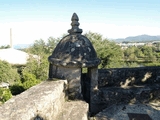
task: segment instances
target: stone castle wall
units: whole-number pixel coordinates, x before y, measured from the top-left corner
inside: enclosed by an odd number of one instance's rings
[[[160,91],[160,67],[143,67],[139,68],[125,68],[105,69],[101,69],[98,71],[99,77],[98,81],[99,85],[99,90],[95,91],[92,101],[92,105],[95,111],[93,111],[93,115],[110,106],[114,104],[129,103],[135,103],[139,102],[141,103],[148,102],[151,100],[159,99]],[[57,119],[57,118],[62,110],[65,103],[65,97],[66,93],[65,92],[68,85],[67,80],[58,80],[56,81],[46,81],[38,85],[34,86],[26,91],[20,94],[7,101],[4,105],[0,106],[0,118],[4,120],[35,120],[33,119],[48,120]],[[64,118],[67,115],[62,114]],[[68,110],[68,105],[65,110]],[[85,117],[88,114],[85,112]],[[69,117],[72,115],[68,115]]]
[[[98,83],[99,90],[95,94],[96,98],[92,100],[95,104],[94,106],[97,110],[93,109],[95,110],[93,114],[95,114],[103,110],[104,109],[109,107],[113,105],[123,104],[127,104],[132,103],[130,104],[141,103],[148,103],[151,101],[159,101],[160,99],[160,67],[142,67],[138,68],[124,68],[104,69],[100,69],[98,72],[99,76]]]
[[[152,84],[156,83],[160,83],[160,67],[139,67],[137,68],[123,68],[105,69],[99,69],[98,73],[99,75],[98,82],[99,88],[106,87],[121,87],[137,85]]]

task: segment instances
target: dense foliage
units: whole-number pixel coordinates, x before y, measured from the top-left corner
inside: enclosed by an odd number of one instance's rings
[[[11,65],[5,61],[1,61],[0,59],[0,82],[8,82],[9,84],[13,84],[14,82],[20,79],[18,72],[17,74],[17,69],[13,69]]]
[[[84,35],[92,42],[92,43],[96,51],[98,56],[101,60],[101,65],[100,63],[99,68],[106,68],[121,67],[123,64],[122,60],[123,54],[122,50],[121,50],[120,46],[116,45],[116,43],[112,41],[107,40],[109,39],[103,38],[103,36],[101,34],[89,32]]]
[[[48,58],[52,53],[56,45],[60,39],[60,38],[55,39],[55,38],[50,37],[47,41],[46,43],[44,40],[40,39],[41,40],[36,40],[33,45],[26,49],[25,51],[31,54],[36,55],[39,57],[35,59],[34,57],[30,56],[30,59],[29,57],[28,62],[24,70],[24,71],[35,75],[36,77],[36,79],[45,80],[48,78],[48,68],[49,64],[48,62]]]
[[[160,64],[160,43],[158,43],[151,45],[135,46],[130,46],[125,49],[123,49],[118,45],[116,43],[105,38],[100,34],[96,33],[89,32],[84,35],[92,42],[92,43],[96,51],[98,56],[101,60],[101,65],[100,63],[99,68],[111,68],[126,67],[130,67],[149,66],[159,66]]]
[[[5,49],[10,48],[10,45],[6,45],[4,46],[0,46],[0,49]]]
[[[9,100],[12,96],[12,95],[9,89],[4,88],[0,88],[0,102],[4,103],[5,101]]]
[[[123,50],[124,56],[124,61],[127,63],[133,62],[138,64],[140,66],[156,66],[160,65],[159,63],[160,61],[160,53],[158,49],[159,49],[159,48],[153,45],[154,46],[150,46],[144,45],[145,46],[134,47],[136,46],[128,47],[128,48]]]
[[[25,90],[28,89],[33,86],[41,82],[39,81],[41,80],[36,79],[36,76],[34,74],[28,73],[23,73],[23,76],[21,80],[22,84],[22,85]]]
[[[18,83],[17,81],[14,85],[10,86],[10,90],[12,94],[12,95],[16,95],[22,93],[24,90],[25,92],[25,90],[22,83],[21,82],[20,80]]]
[[[47,41],[41,40],[43,39],[37,40],[35,41],[33,45],[27,48],[23,49],[22,50],[30,54],[30,58],[28,60],[27,64],[24,66],[12,66],[8,63],[4,61],[0,61],[0,82],[7,82],[11,85],[9,89],[0,88],[0,102],[4,102],[9,99],[12,95],[16,95],[35,85],[48,78],[48,66],[49,68],[48,58],[52,53],[55,47],[59,41],[64,35],[62,37],[58,38],[54,38],[50,37]],[[155,66],[160,65],[160,44],[156,44],[152,46],[148,46],[146,45],[138,47],[134,46],[129,47],[125,49],[123,49],[118,45],[116,43],[105,38],[100,34],[91,32],[89,32],[84,34],[92,43],[97,53],[98,58],[102,59],[101,60],[101,64],[99,66],[100,70],[102,68],[109,68],[128,67],[149,66]],[[3,49],[10,47],[8,46],[2,46]],[[17,71],[18,68],[18,73]]]

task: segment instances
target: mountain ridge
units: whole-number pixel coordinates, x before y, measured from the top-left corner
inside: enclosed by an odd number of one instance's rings
[[[143,42],[156,41],[160,41],[160,35],[154,36],[149,35],[145,34],[142,35],[132,36],[125,37],[127,38],[122,38],[114,39],[115,42],[125,42],[123,41],[128,42]]]

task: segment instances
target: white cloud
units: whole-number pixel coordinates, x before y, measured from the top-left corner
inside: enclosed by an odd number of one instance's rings
[[[0,45],[7,44],[9,44],[10,38],[10,28],[12,28],[12,34],[13,44],[24,44],[33,43],[35,39],[36,40],[41,38],[45,40],[50,36],[57,37],[61,36],[62,34],[68,32],[66,31],[68,27],[67,24],[63,23],[58,23],[50,22],[40,22],[36,21],[38,22],[26,22],[16,23],[12,23],[1,25],[0,26]]]
[[[10,38],[10,32],[9,34],[10,28],[12,28],[13,44],[26,44],[35,42],[33,41],[41,38],[45,40],[49,37],[51,36],[56,37],[60,37],[62,34],[67,33],[68,29],[70,29],[71,28],[70,23],[66,22],[62,22],[44,21],[23,21],[25,22],[15,23],[10,23],[0,24],[0,45],[9,44]],[[118,26],[114,24],[96,23],[81,23],[79,27],[84,30],[83,34],[84,33],[87,31],[97,32],[101,34],[105,37],[110,38],[124,38],[130,36],[134,36],[143,34],[154,35],[160,35],[160,28],[156,27],[136,26]]]
[[[93,24],[84,25],[83,29],[85,27],[87,28],[84,30],[90,30],[94,32],[97,32],[101,34],[105,37],[110,38],[115,38],[113,39],[120,38],[124,38],[129,36],[133,36],[145,34],[152,35],[160,35],[160,28],[156,27],[152,27],[140,26],[118,26],[113,24],[109,24],[95,23],[94,24],[92,23]]]

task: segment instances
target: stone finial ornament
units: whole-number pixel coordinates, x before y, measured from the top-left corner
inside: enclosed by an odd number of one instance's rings
[[[79,21],[79,19],[76,13],[73,13],[71,20],[72,21],[71,25],[72,27],[69,31],[68,29],[68,33],[73,34],[77,33],[81,34],[82,33],[82,29],[79,29],[79,25],[80,25],[78,21]]]
[[[71,20],[71,24],[72,28],[68,31],[69,34],[63,37],[59,42],[51,55],[47,58],[50,63],[49,68],[49,79],[57,78],[62,79],[66,79],[68,82],[68,95],[69,99],[81,99],[83,95],[82,96],[82,92],[84,95],[84,99],[88,101],[90,101],[90,96],[92,93],[90,92],[97,90],[98,82],[98,65],[99,65],[101,61],[97,56],[97,54],[92,44],[89,39],[85,36],[81,34],[83,30],[79,28],[79,19],[76,13],[73,13]],[[84,74],[82,74],[82,68],[87,68],[87,79],[86,79]],[[86,84],[85,80],[89,80],[88,84]],[[94,100],[93,96],[91,99],[93,98]]]
[[[92,67],[96,66],[100,64],[100,60],[97,56],[96,52],[92,44],[89,39],[81,34],[82,33],[82,29],[79,28],[79,23],[78,21],[79,19],[76,13],[73,13],[72,18],[71,17],[72,22],[71,25],[72,27],[69,31],[68,29],[69,34],[61,39],[59,43],[57,45],[52,54],[48,59],[51,64],[56,66],[71,67],[77,68],[78,67]]]

